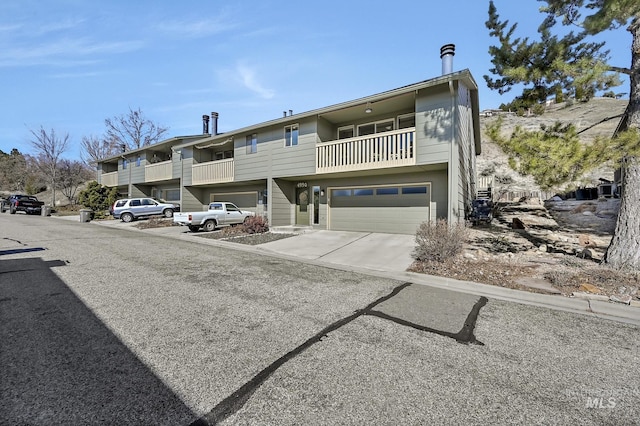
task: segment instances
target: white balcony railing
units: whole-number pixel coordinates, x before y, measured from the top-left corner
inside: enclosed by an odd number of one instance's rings
[[[192,167],[192,184],[195,185],[209,184],[231,182],[234,180],[234,163],[233,158],[230,158],[221,160],[195,164]]]
[[[415,128],[408,128],[399,130],[363,136],[320,143],[316,145],[316,173],[326,173],[361,170],[414,165],[416,164],[415,142]]]
[[[151,164],[145,165],[145,182],[149,182],[172,179],[172,160]]]
[[[108,173],[101,173],[100,179],[100,183],[105,186],[110,187],[114,187],[118,186],[118,172],[110,172]]]

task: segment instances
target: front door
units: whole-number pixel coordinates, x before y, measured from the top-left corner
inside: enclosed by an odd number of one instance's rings
[[[310,225],[309,215],[309,190],[307,186],[302,187],[300,184],[296,189],[296,225]]]

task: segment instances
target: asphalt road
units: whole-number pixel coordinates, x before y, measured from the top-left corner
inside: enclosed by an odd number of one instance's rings
[[[379,424],[637,424],[640,417],[639,327],[588,316],[486,298],[206,244],[204,240],[176,240],[150,232],[35,216],[0,214],[0,425],[110,424],[129,425],[250,424],[270,425]]]

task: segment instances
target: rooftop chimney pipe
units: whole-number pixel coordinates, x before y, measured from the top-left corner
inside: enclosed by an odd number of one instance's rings
[[[449,74],[453,72],[453,57],[455,54],[455,44],[447,44],[442,46],[440,50],[440,56],[442,60],[442,75]]]
[[[208,115],[204,115],[202,116],[203,122],[203,134],[209,134],[209,121],[210,117]]]
[[[218,135],[218,115],[220,115],[216,112],[212,112],[211,115],[212,122],[211,129],[211,133],[213,136]]]

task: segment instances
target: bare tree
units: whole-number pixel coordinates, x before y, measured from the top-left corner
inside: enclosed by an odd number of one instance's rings
[[[92,178],[92,171],[82,162],[75,160],[61,159],[58,168],[58,177],[57,184],[63,195],[67,197],[72,204],[76,204],[76,194],[80,186]]]
[[[55,130],[51,129],[49,133],[41,126],[39,130],[30,130],[32,136],[31,145],[36,149],[35,163],[37,167],[44,175],[51,187],[52,191],[52,206],[55,206],[55,192],[57,184],[57,177],[58,167],[61,155],[67,148],[70,138],[68,133],[60,137],[57,136]]]
[[[163,136],[169,129],[158,125],[145,117],[140,109],[134,111],[130,108],[129,113],[111,118],[105,119],[106,130],[106,139],[110,141],[114,141],[118,146],[127,150],[137,149],[160,141]]]
[[[100,160],[116,155],[120,150],[118,142],[112,139],[102,138],[91,135],[89,136],[83,136],[81,142],[81,157],[85,164],[91,168],[95,168]]]

